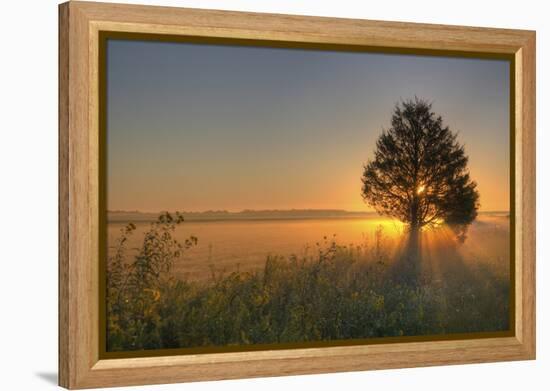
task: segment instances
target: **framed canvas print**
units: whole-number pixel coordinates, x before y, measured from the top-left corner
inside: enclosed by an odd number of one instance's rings
[[[59,380],[65,388],[81,388],[529,359],[535,359],[535,32],[526,31],[79,2],[60,4],[60,120],[60,319]]]

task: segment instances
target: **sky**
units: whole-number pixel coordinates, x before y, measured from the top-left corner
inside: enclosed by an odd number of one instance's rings
[[[406,55],[160,42],[109,39],[107,50],[107,210],[186,211],[261,209],[341,209],[355,211],[370,211],[360,195],[362,166],[373,155],[376,140],[383,129],[388,127],[396,102],[417,96],[433,103],[432,108],[457,135],[468,155],[471,176],[479,186],[481,211],[509,211],[509,61],[498,60]]]

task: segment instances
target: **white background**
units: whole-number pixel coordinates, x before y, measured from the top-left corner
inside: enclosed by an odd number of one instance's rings
[[[57,369],[57,1],[47,0],[4,1],[0,5],[1,24],[0,91],[0,217],[0,390],[38,390],[56,388]],[[272,390],[306,388],[313,389],[426,390],[490,390],[547,389],[550,385],[550,349],[548,335],[550,308],[548,304],[550,243],[547,231],[550,218],[550,189],[548,172],[550,168],[550,136],[548,130],[549,76],[549,12],[545,12],[545,1],[446,1],[408,0],[375,1],[357,0],[314,0],[140,1],[134,3],[296,14],[526,29],[537,30],[537,183],[537,276],[537,299],[538,359],[534,361],[364,372],[186,384],[138,388],[161,390]]]

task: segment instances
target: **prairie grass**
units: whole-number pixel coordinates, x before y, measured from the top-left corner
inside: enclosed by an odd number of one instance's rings
[[[171,272],[174,262],[200,239],[190,237],[181,243],[172,235],[183,218],[165,213],[152,225],[136,255],[127,256],[126,241],[136,227],[129,223],[122,231],[114,253],[109,257],[107,267],[107,351],[259,344],[286,343],[400,336],[429,335],[507,330],[509,326],[509,280],[492,273],[483,263],[464,261],[450,245],[429,255],[431,261],[444,266],[438,274],[421,272],[422,267],[406,267],[424,265],[423,252],[414,255],[406,245],[397,255],[390,252],[385,244],[383,228],[378,229],[374,242],[355,245],[341,245],[333,238],[324,238],[309,255],[268,256],[262,270],[226,273],[212,269],[209,281],[193,281],[175,278]]]

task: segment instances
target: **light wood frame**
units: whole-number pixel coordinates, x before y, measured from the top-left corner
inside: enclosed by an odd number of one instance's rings
[[[300,374],[529,359],[535,359],[535,32],[528,31],[280,15],[82,2],[71,2],[59,5],[59,385],[69,388],[84,388]],[[160,357],[105,359],[99,358],[98,247],[98,176],[100,164],[98,152],[99,106],[98,81],[98,37],[100,31],[130,32],[291,42],[352,45],[419,50],[463,51],[477,53],[508,53],[515,59],[514,89],[515,119],[515,252],[515,336],[511,337],[312,348],[247,352],[215,353]]]

